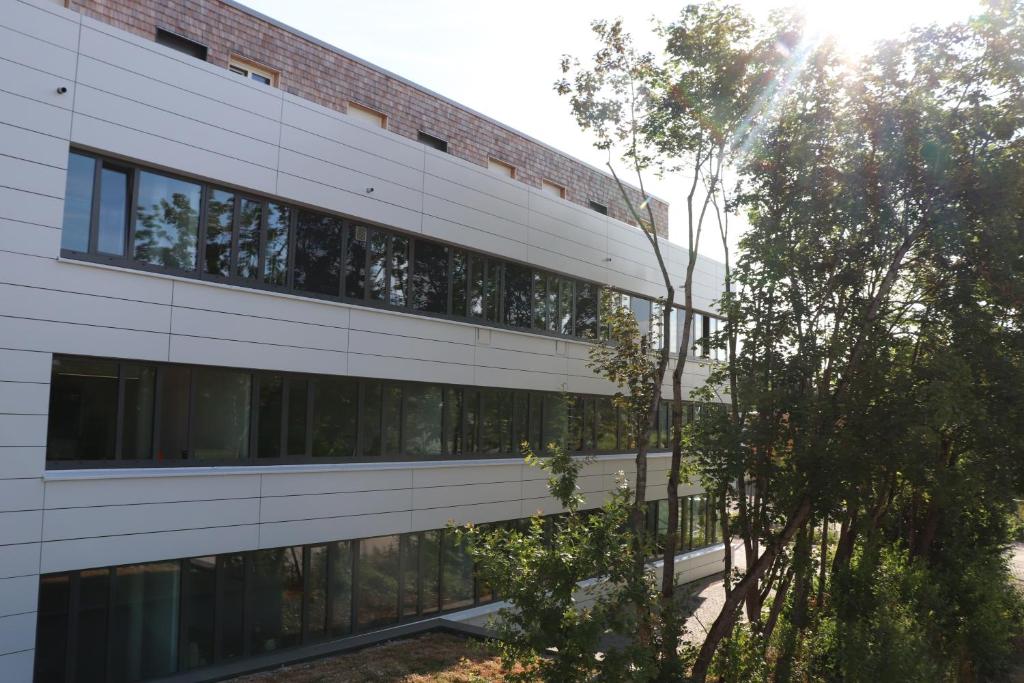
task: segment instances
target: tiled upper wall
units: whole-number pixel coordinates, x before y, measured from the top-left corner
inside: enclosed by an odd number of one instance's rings
[[[592,200],[607,206],[610,217],[635,225],[612,177],[498,123],[343,52],[319,42],[231,2],[180,0],[67,0],[69,8],[152,40],[158,27],[207,46],[207,61],[227,68],[231,53],[271,67],[280,73],[279,86],[282,90],[338,111],[346,111],[350,100],[387,114],[388,130],[415,140],[420,130],[448,141],[449,153],[486,167],[490,158],[497,158],[516,167],[516,179],[538,188],[544,179],[565,187],[565,199],[587,207]],[[668,235],[668,205],[659,199],[651,200],[660,235]],[[640,193],[629,188],[633,200],[639,204]]]

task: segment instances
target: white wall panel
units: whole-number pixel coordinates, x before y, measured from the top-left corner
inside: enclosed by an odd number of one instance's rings
[[[165,532],[46,542],[42,544],[40,573],[50,573],[86,567],[116,565],[248,550],[256,547],[258,530],[256,525]]]
[[[0,617],[0,654],[8,654],[29,650],[34,647],[36,624],[36,616],[34,612],[19,614]]]
[[[8,446],[0,446],[0,477],[23,478],[40,476],[43,472],[45,467],[45,446],[30,447]]]
[[[37,605],[39,580],[35,575],[24,576],[0,579],[0,616],[4,616],[32,612],[36,611]]]
[[[46,415],[40,415],[0,414],[0,446],[46,446]],[[4,323],[0,318],[0,328]]]
[[[203,282],[175,281],[173,292],[173,303],[175,307],[228,313],[255,318],[297,322],[345,329],[349,327],[350,311],[349,306],[332,302],[309,299],[289,294],[251,291],[240,287]]]
[[[172,279],[164,277],[155,277],[124,269],[106,267],[71,261],[64,261],[0,252],[0,282],[11,284],[107,297],[111,298],[160,304],[171,304]]]
[[[295,495],[283,497],[264,497],[261,502],[260,522],[267,523],[372,514],[410,510],[410,494],[408,490],[400,489],[389,490],[308,495]]]
[[[63,200],[59,197],[45,196],[7,187],[0,187],[0,218],[55,227],[61,225],[62,220]]]
[[[79,23],[78,14],[64,9],[61,4],[36,0],[28,2],[19,0],[14,2],[8,2],[4,9],[4,26],[19,32],[46,42],[55,47],[74,50],[77,44]]]
[[[109,505],[79,508],[49,509],[45,511],[43,522],[43,541],[50,541],[192,529],[236,526],[256,523],[259,518],[260,502],[258,498],[225,500],[135,504],[129,508]]]
[[[377,187],[372,182],[362,187],[355,186],[357,191],[350,191],[288,173],[279,173],[277,180],[277,194],[284,196],[299,202],[380,223],[413,232],[421,232],[421,215],[418,209],[413,210],[405,206],[377,198],[376,190],[372,193],[365,192],[367,187]],[[403,198],[408,198],[408,190],[401,190]]]
[[[149,503],[257,498],[260,494],[259,474],[203,474],[200,468],[171,471],[172,477],[151,473],[147,476],[133,476],[132,470],[112,471],[95,470],[80,474],[73,472],[57,472],[48,474],[46,500],[48,510],[97,506],[133,505]]]
[[[179,335],[284,346],[291,346],[314,350],[329,351],[345,351],[348,346],[349,331],[341,328],[248,316],[175,307],[170,325],[172,334]]]
[[[0,381],[50,383],[51,355],[44,352],[4,349],[0,349]]]
[[[170,306],[38,288],[0,284],[0,316],[5,316],[117,328],[167,333],[171,326],[171,311]]]
[[[235,341],[175,335],[170,338],[168,360],[173,362],[257,369],[283,370],[327,374],[347,374],[348,355],[342,352],[321,350],[243,341]]]
[[[42,226],[30,223],[0,218],[0,243],[5,251],[13,253],[53,258],[57,256],[60,248],[61,230],[57,228]]]
[[[0,318],[0,347],[85,355],[154,360],[167,360],[167,334],[75,324],[14,318]]]
[[[3,655],[0,655],[0,671],[5,672],[6,680],[10,683],[29,683],[33,677],[34,655],[34,650],[26,650],[20,652]]]
[[[264,524],[260,525],[260,548],[271,548],[292,545],[361,538],[400,533],[411,531],[411,513],[406,511],[375,514],[325,518]]]
[[[38,540],[42,514],[41,509],[33,510],[6,512],[0,512],[0,545],[23,544],[34,542]]]
[[[0,59],[5,60],[31,68],[43,74],[59,79],[74,80],[77,55],[74,51],[0,25]]]
[[[42,509],[43,499],[43,483],[39,477],[27,478],[0,479],[0,512],[17,511],[28,511]],[[31,540],[38,540],[34,536]]]
[[[366,491],[385,491],[395,489],[409,489],[412,485],[413,470],[401,466],[382,469],[374,469],[375,465],[370,462],[356,469],[352,466],[333,471],[314,467],[305,472],[275,472],[262,475],[261,492],[266,497]]]

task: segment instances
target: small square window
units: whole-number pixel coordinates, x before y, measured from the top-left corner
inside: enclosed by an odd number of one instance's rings
[[[516,177],[516,168],[510,164],[491,157],[492,158],[488,158],[488,169],[493,172],[508,178],[513,179]]]
[[[155,42],[183,53],[204,61],[207,59],[207,54],[208,50],[206,46],[165,29],[156,28]]]
[[[240,57],[236,55],[231,55],[229,61],[229,70],[234,73],[271,87],[277,87],[279,75],[277,71]]]
[[[589,202],[589,206],[592,210],[604,215],[608,215],[608,207],[596,201],[590,200]]]
[[[372,127],[387,128],[387,115],[363,105],[349,101],[347,107],[347,113],[358,121]]]
[[[543,193],[564,199],[566,195],[566,190],[564,186],[542,178],[541,188]]]
[[[447,141],[429,134],[422,131],[418,131],[417,140],[423,144],[443,152],[448,152],[448,143]]]

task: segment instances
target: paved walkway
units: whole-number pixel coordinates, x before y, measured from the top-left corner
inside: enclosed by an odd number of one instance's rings
[[[1024,543],[1016,543],[1013,547],[1011,555],[1010,564],[1011,571],[1016,579],[1024,589]]]
[[[721,572],[681,587],[680,592],[689,591],[690,595],[685,600],[686,610],[693,610],[686,622],[685,638],[689,642],[696,644],[702,643],[707,631],[719,614],[723,606],[725,598],[722,573]],[[745,569],[745,559],[741,540],[733,540],[733,563],[741,569]]]

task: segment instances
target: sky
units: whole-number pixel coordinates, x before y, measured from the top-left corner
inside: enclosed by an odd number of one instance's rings
[[[656,51],[658,44],[650,29],[652,18],[671,21],[686,1],[624,2],[620,0],[517,0],[511,3],[488,0],[371,0],[241,0],[245,5],[439,93],[593,165],[604,168],[609,156],[593,147],[593,137],[576,126],[567,99],[556,94],[552,85],[560,75],[559,62],[564,53],[588,59],[596,46],[589,24],[593,19],[622,17],[640,47]],[[891,37],[916,24],[967,18],[978,6],[971,0],[801,0],[792,1],[738,0],[755,17],[765,17],[773,8],[795,5],[809,17],[810,26],[824,34],[836,35],[853,55],[866,50],[873,40]],[[670,240],[684,243],[686,238],[684,177],[652,178],[644,178],[650,192],[670,202]],[[704,237],[699,252],[720,261],[724,252],[716,233]],[[742,231],[742,216],[732,222]]]

